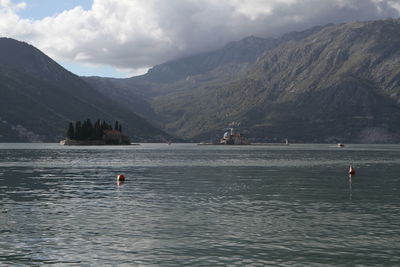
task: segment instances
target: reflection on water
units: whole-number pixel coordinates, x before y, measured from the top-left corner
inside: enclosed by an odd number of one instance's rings
[[[300,265],[305,266],[391,266],[400,264],[399,248],[400,224],[399,194],[400,146],[392,145],[349,145],[341,150],[324,145],[258,146],[243,147],[199,146],[188,144],[147,144],[131,147],[64,147],[51,144],[0,144],[0,262],[10,266],[52,264],[56,266],[96,265],[209,266],[245,265],[274,266]],[[348,177],[349,162],[357,167],[357,176]],[[117,183],[116,175],[122,173],[127,177],[125,183]]]
[[[349,178],[349,198],[351,201],[352,197],[352,176],[350,173]]]

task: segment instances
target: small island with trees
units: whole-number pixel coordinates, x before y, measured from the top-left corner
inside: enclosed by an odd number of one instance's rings
[[[122,125],[117,121],[115,122],[114,127],[103,120],[103,121],[98,120],[93,124],[89,118],[83,122],[79,121],[69,123],[66,138],[65,140],[60,141],[60,145],[131,145],[130,137],[122,133]]]

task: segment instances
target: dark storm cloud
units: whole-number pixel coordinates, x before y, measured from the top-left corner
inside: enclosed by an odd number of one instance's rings
[[[91,9],[86,11],[81,8],[76,8],[51,17],[36,21],[29,21],[18,18],[13,8],[3,7],[0,11],[1,24],[0,29],[4,35],[23,39],[34,44],[56,59],[71,60],[85,63],[110,65],[118,68],[133,69],[146,68],[168,60],[220,47],[227,43],[252,35],[263,37],[278,36],[287,32],[306,29],[313,26],[352,21],[366,21],[399,16],[400,5],[399,1],[389,0],[221,0],[145,0],[95,0]]]

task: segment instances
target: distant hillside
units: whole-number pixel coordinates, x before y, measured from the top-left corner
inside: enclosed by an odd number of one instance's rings
[[[160,125],[164,125],[166,120],[159,117],[153,107],[153,99],[182,92],[186,92],[209,83],[226,83],[231,81],[241,75],[245,74],[250,66],[255,63],[257,59],[267,51],[278,46],[280,44],[292,40],[297,40],[319,31],[323,27],[317,26],[305,31],[289,33],[277,39],[271,38],[260,38],[252,36],[248,37],[236,42],[229,43],[221,49],[170,61],[156,66],[148,71],[145,75],[124,79],[107,78],[97,77],[81,77],[86,81],[103,94],[115,100],[131,110]]]
[[[58,141],[65,135],[69,121],[74,121],[88,118],[112,121],[118,120],[123,123],[125,133],[137,139],[160,139],[168,135],[154,127],[132,112],[96,91],[79,77],[67,71],[40,51],[32,46],[12,39],[0,38],[0,142],[33,141]]]
[[[400,136],[400,20],[389,19],[379,21],[350,23],[317,27],[304,32],[289,34],[277,39],[263,39],[250,37],[216,51],[165,63],[155,67],[145,75],[128,79],[103,80],[98,78],[86,79],[91,83],[109,82],[110,96],[124,104],[135,99],[143,102],[151,120],[158,123],[171,133],[195,140],[208,140],[220,134],[230,121],[239,121],[246,133],[256,141],[280,141],[287,137],[290,140],[300,142],[399,142]],[[125,93],[125,100],[121,100],[117,96],[121,90]],[[99,91],[106,92],[97,86]]]

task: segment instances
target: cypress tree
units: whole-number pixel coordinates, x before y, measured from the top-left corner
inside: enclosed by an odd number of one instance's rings
[[[87,127],[87,138],[85,139],[95,139],[93,125],[90,119],[87,119],[87,123],[86,121]]]
[[[102,139],[104,135],[104,131],[109,130],[115,130],[121,132],[122,132],[122,126],[118,121],[115,121],[114,129],[111,124],[109,124],[104,120],[97,120],[93,125],[90,119],[87,119],[83,121],[76,121],[74,125],[71,121],[68,126],[67,137],[71,139],[80,140],[98,140]]]
[[[95,134],[95,138],[96,140],[101,139],[103,135],[103,131],[101,127],[101,123],[100,120],[97,120],[95,124],[94,130]]]
[[[88,129],[87,120],[84,120],[82,126],[82,135],[81,139],[82,138],[81,140],[87,140],[88,138]]]
[[[74,139],[74,127],[72,122],[69,122],[69,124],[67,134],[67,138],[72,139]]]
[[[82,126],[81,121],[77,121],[75,124],[75,136],[74,134],[75,139],[80,140],[82,140],[83,135],[82,130]]]
[[[101,128],[104,132],[104,130],[108,130],[109,128],[108,124],[103,120],[101,124]]]

